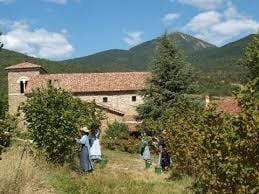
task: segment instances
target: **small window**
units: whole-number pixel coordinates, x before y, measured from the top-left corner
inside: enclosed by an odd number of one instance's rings
[[[25,89],[25,85],[23,81],[20,81],[20,93],[23,94],[24,94]]]
[[[137,101],[137,97],[136,96],[132,96],[132,101],[135,102]]]
[[[28,81],[20,81],[20,93],[23,94],[25,93],[25,90],[27,86]]]
[[[55,88],[59,88],[59,81],[55,79],[53,83],[53,85]]]
[[[108,102],[108,98],[107,97],[103,97],[103,102],[106,103]]]

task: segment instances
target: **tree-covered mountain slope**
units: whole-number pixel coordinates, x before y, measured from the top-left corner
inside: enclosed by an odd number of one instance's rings
[[[88,69],[94,71],[144,71],[148,70],[150,64],[156,48],[157,40],[158,39],[155,39],[142,43],[128,50],[109,50],[97,53],[93,55],[88,56],[64,61],[63,62],[69,66],[72,65],[74,66],[72,67],[78,70],[84,69]],[[170,35],[175,42],[179,49],[183,51],[185,55],[189,55],[194,52],[203,50],[209,48],[216,48],[216,46],[188,35],[181,33],[177,32]]]

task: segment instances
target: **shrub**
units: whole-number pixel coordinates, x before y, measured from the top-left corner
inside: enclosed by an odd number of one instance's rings
[[[115,121],[115,122],[108,125],[108,128],[105,135],[103,136],[102,141],[103,145],[107,148],[113,150],[118,150],[131,153],[137,153],[139,149],[139,140],[131,136],[130,136],[128,128],[126,124]]]
[[[158,133],[164,138],[169,153],[173,156],[174,164],[174,171],[189,174],[195,176],[194,189],[196,192],[207,193],[259,193],[258,185],[259,179],[259,149],[258,145],[259,139],[259,104],[256,98],[256,88],[258,81],[247,86],[237,94],[237,98],[242,111],[239,115],[230,115],[219,112],[213,106],[207,109],[202,109],[198,108],[191,103],[185,101],[177,103],[177,106],[164,114],[159,122],[157,121],[150,122],[152,128],[156,129]]]
[[[6,97],[2,94],[0,92],[0,119],[6,118],[5,117],[5,116],[7,109],[7,102]]]
[[[110,124],[108,124],[108,128],[105,134],[108,137],[114,139],[120,139],[127,138],[129,135],[129,131],[127,125],[123,123],[120,123],[116,121]]]
[[[47,88],[35,90],[22,107],[28,126],[30,136],[33,140],[37,148],[39,148],[50,161],[62,164],[70,161],[74,158],[75,150],[75,139],[78,135],[78,128],[84,126],[99,125],[102,115],[94,103],[86,103],[77,98],[73,98],[71,94],[61,89],[54,88],[50,84]]]
[[[148,129],[153,131],[154,135],[164,140],[166,148],[168,152],[173,158],[174,170],[178,173],[189,174],[193,174],[197,170],[195,165],[197,158],[196,154],[199,153],[200,147],[200,142],[203,134],[199,133],[199,128],[201,123],[203,108],[199,102],[195,103],[190,98],[182,97],[176,104],[176,106],[164,112],[160,120],[158,121],[149,120],[147,123],[145,120]]]
[[[12,137],[15,132],[15,131],[17,127],[17,121],[15,117],[8,115],[7,114],[4,118],[0,119],[0,154],[1,156],[2,149],[6,147],[10,146],[11,140]]]

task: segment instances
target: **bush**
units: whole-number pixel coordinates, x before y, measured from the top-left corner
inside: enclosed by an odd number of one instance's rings
[[[16,130],[17,126],[17,119],[16,121],[15,117],[8,115],[7,114],[4,118],[0,119],[0,154],[1,156],[2,149],[6,147],[10,146],[11,140],[12,137]]]
[[[139,149],[139,144],[140,144],[139,140],[131,136],[130,136],[128,128],[126,124],[115,121],[114,123],[108,125],[108,128],[105,135],[103,136],[102,141],[103,145],[107,148],[113,150],[118,150],[131,153],[137,153]]]
[[[7,102],[6,97],[2,94],[0,92],[0,119],[4,119],[5,117],[5,116],[7,109]]]
[[[129,130],[126,124],[117,122],[116,120],[115,122],[114,122],[110,124],[108,124],[108,128],[105,134],[108,138],[116,139],[120,139],[127,138],[129,135]]]
[[[201,104],[197,100],[197,104],[192,102],[195,100],[183,97],[176,103],[176,106],[164,112],[160,120],[158,121],[148,120],[150,121],[145,122],[148,129],[153,131],[154,135],[164,140],[166,148],[169,154],[173,157],[174,171],[178,173],[189,174],[189,175],[194,174],[197,170],[195,164],[197,161],[197,154],[200,150],[200,142],[203,134],[199,133],[199,129],[201,122],[203,112],[203,108]]]
[[[195,177],[194,188],[195,192],[208,193],[259,193],[258,185],[259,179],[259,148],[258,144],[259,140],[259,104],[256,98],[256,81],[238,93],[237,98],[242,111],[239,115],[230,115],[218,112],[214,106],[207,109],[202,109],[198,108],[192,104],[184,101],[177,104],[177,106],[164,114],[159,122],[156,121],[150,122],[151,128],[155,128],[164,139],[169,153],[173,156],[174,164],[174,170],[186,174],[190,174]]]
[[[62,164],[65,162],[70,162],[74,158],[75,152],[75,138],[78,137],[78,128],[84,126],[99,125],[102,115],[94,103],[89,103],[83,102],[79,99],[74,97],[69,93],[61,89],[57,89],[50,85],[47,88],[35,90],[22,107],[28,126],[30,136],[33,140],[37,148],[39,148],[50,161]]]

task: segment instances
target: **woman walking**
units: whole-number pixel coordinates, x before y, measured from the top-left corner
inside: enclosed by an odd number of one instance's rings
[[[88,138],[89,132],[89,131],[87,127],[85,127],[80,129],[81,133],[81,139],[76,139],[76,142],[82,146],[80,154],[80,165],[82,169],[84,172],[88,172],[94,169],[93,168],[90,158],[89,153],[90,146],[89,141],[89,136]]]
[[[101,130],[97,129],[93,131],[92,138],[92,145],[90,149],[90,159],[95,162],[98,162],[102,160],[101,156],[101,152],[100,139],[99,141],[100,135],[100,131]]]

